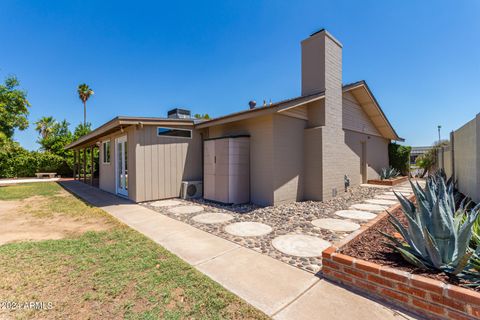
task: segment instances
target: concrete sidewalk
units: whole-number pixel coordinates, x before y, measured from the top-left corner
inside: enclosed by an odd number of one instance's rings
[[[99,207],[129,226],[150,238],[249,303],[275,319],[404,319],[409,317],[390,308],[349,291],[311,274],[249,249],[240,246],[227,240],[215,236],[136,204],[77,181],[63,181],[59,183],[74,194],[95,206]]]

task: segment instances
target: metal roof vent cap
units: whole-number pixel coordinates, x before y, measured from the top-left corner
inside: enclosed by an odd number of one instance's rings
[[[247,104],[249,104],[249,108],[252,109],[254,109],[256,106],[256,101],[252,100]]]

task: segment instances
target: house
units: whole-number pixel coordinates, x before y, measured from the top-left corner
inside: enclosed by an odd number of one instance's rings
[[[418,146],[416,147],[412,147],[410,154],[410,163],[411,165],[415,165],[416,161],[417,158],[421,156],[422,156],[428,152],[433,149],[433,146]]]
[[[312,200],[326,200],[344,192],[346,176],[352,186],[361,184],[372,178],[377,178],[381,169],[389,166],[388,145],[391,140],[402,141],[393,128],[366,83],[362,81],[342,86],[342,44],[325,30],[320,30],[301,42],[302,56],[302,79],[300,96],[266,106],[256,107],[252,104],[242,111],[206,121],[200,121],[189,118],[186,110],[172,110],[166,118],[117,117],[66,147],[75,150],[78,172],[85,164],[80,155],[96,147],[100,149],[99,174],[99,188],[114,193],[125,196],[137,202],[176,197],[180,195],[181,181],[204,181],[204,193],[210,199],[240,199],[239,195],[246,194],[249,201],[261,205],[274,205],[293,201]],[[244,142],[239,144],[237,138],[243,138]]]

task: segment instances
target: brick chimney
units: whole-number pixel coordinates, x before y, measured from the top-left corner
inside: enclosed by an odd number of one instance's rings
[[[305,133],[305,170],[304,197],[308,200],[326,200],[336,196],[343,190],[344,178],[346,171],[344,158],[348,154],[345,148],[345,135],[342,124],[342,44],[326,31],[322,29],[301,42],[302,54],[302,96],[324,91],[326,98],[308,106],[308,129]]]
[[[302,52],[302,95],[307,95],[325,90],[325,111],[322,121],[319,125],[324,125],[338,127],[342,128],[342,44],[327,31],[322,29],[301,42]]]

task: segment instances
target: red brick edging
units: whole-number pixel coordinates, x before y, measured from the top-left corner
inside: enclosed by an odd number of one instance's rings
[[[375,179],[368,180],[367,182],[370,184],[382,185],[387,186],[394,186],[407,181],[408,180],[408,176],[403,176],[405,177],[400,177],[398,178],[385,180]]]
[[[328,248],[322,252],[322,272],[324,277],[335,282],[339,282],[345,285],[366,293],[379,299],[398,306],[409,311],[431,319],[480,319],[480,293],[436,280],[362,260],[336,252],[341,248],[387,216],[387,212],[383,212],[374,219],[336,245]],[[400,209],[400,204],[388,208],[391,212]]]

